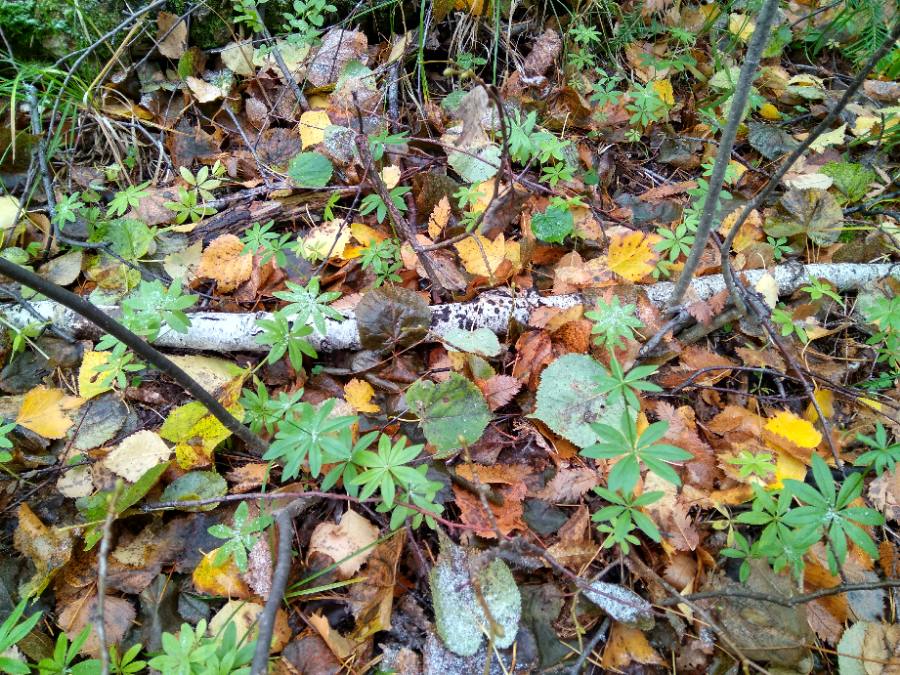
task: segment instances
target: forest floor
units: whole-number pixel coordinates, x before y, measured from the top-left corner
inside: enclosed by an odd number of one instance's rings
[[[8,18],[0,21],[9,53],[0,68],[0,103],[7,122],[2,138],[0,376],[0,672],[222,674],[679,672],[886,674],[899,672],[900,472],[900,15],[890,1],[860,0],[691,4],[662,0],[536,6],[475,1],[333,5],[324,0],[261,4],[236,0],[231,6],[149,3],[103,35],[91,35],[87,47],[49,64],[28,62]],[[198,29],[213,17],[228,29],[217,45]]]

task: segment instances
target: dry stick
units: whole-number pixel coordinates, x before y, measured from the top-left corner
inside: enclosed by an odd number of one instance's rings
[[[632,551],[627,560],[630,566],[637,568],[638,574],[646,580],[658,583],[672,598],[678,601],[674,604],[682,603],[686,605],[705,622],[708,627],[717,635],[742,663],[745,667],[750,667],[766,675],[770,675],[768,671],[757,664],[743,653],[741,649],[736,645],[727,632],[717,624],[707,610],[683,595],[648,566]]]
[[[88,320],[129,347],[141,358],[172,378],[197,400],[202,403],[217,420],[250,448],[264,453],[268,444],[243,425],[213,396],[176,364],[140,337],[81,297],[38,276],[29,270],[5,259],[0,258],[0,274],[5,276],[44,295]]]
[[[429,253],[423,250],[417,238],[417,234],[395,205],[388,189],[375,167],[368,143],[368,139],[365,134],[360,133],[356,137],[356,145],[363,165],[371,175],[371,180],[378,194],[385,205],[392,220],[404,238],[407,239],[417,256],[437,293],[442,294],[444,290],[436,271]]]
[[[851,592],[879,590],[883,589],[900,587],[900,579],[889,579],[873,582],[849,583],[822,589],[807,594],[788,597],[778,596],[744,590],[740,588],[705,591],[661,601],[656,604],[663,606],[676,605],[685,598],[692,601],[720,598],[740,598],[776,604],[788,608],[806,604],[820,598]]]
[[[669,304],[670,310],[679,305],[698,266],[711,232],[713,221],[738,128],[743,118],[751,87],[770,33],[779,2],[775,0],[766,0],[757,20],[757,24],[747,48],[747,51],[733,95],[727,123],[720,140],[719,149],[709,181],[709,189],[703,205],[702,213],[695,237],[695,241],[677,283]]]
[[[900,37],[900,20],[898,20],[888,37],[880,48],[875,52],[850,84],[839,101],[826,116],[792,152],[771,177],[763,188],[744,208],[732,225],[721,246],[722,273],[727,287],[735,303],[742,312],[746,314],[746,308],[741,297],[735,291],[736,282],[731,269],[728,255],[737,233],[752,211],[760,207],[775,190],[786,173],[817,138],[828,129],[850,102],[869,74],[877,64],[893,47]]]
[[[268,662],[272,637],[274,631],[275,619],[286,589],[291,565],[291,545],[293,529],[293,520],[314,503],[314,499],[310,497],[300,497],[278,511],[275,516],[278,529],[278,554],[269,594],[258,622],[258,636],[251,667],[251,675],[265,675],[268,671]]]
[[[102,530],[102,537],[98,560],[98,575],[96,613],[96,622],[95,626],[98,640],[102,675],[109,675],[110,670],[109,655],[107,646],[105,620],[105,611],[104,607],[107,583],[107,569],[111,538],[112,528],[116,513],[116,504],[123,489],[123,481],[118,479],[108,505],[107,511]]]

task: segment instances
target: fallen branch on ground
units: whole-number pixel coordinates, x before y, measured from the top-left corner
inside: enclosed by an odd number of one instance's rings
[[[565,308],[590,301],[580,293],[544,297],[531,290],[514,295],[504,289],[484,291],[476,300],[465,303],[454,303],[432,306],[431,329],[438,337],[451,328],[487,328],[496,333],[505,333],[512,318],[524,324],[533,310],[541,306]],[[255,325],[258,319],[272,318],[269,313],[232,313],[198,312],[190,315],[192,323],[187,333],[163,332],[153,344],[158,347],[198,351],[235,352],[265,352],[269,348],[256,344],[255,338],[261,332]],[[803,265],[794,263],[776,266],[771,272],[782,296],[797,290],[812,278],[824,279],[841,292],[870,287],[877,280],[890,275],[900,280],[900,265],[886,264],[819,264]],[[55,327],[79,338],[97,338],[101,334],[94,324],[61,305],[50,301],[31,302],[31,307]],[[359,334],[355,317],[351,313],[344,322],[326,321],[327,329],[324,335],[316,332],[308,337],[311,343],[318,351],[355,350],[360,348]],[[722,275],[711,275],[693,279],[687,296],[696,301],[704,301],[727,288]],[[661,308],[667,306],[675,285],[666,281],[642,287],[653,304]],[[36,321],[34,315],[22,306],[7,305],[1,310],[7,321],[16,326],[23,327]],[[752,270],[743,274],[750,285],[755,284],[766,270]],[[116,307],[101,307],[103,311],[115,317],[118,311]]]

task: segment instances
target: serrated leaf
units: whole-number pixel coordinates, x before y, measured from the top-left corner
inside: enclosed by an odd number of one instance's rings
[[[660,236],[636,231],[622,236],[616,236],[611,238],[609,249],[609,266],[612,271],[628,281],[636,282],[652,272],[660,255],[655,248]]]
[[[821,168],[820,172],[832,178],[834,187],[842,194],[846,203],[853,203],[862,199],[868,191],[869,187],[877,178],[877,173],[857,163],[845,162],[830,162]]]
[[[487,357],[497,356],[501,350],[501,346],[495,334],[487,328],[479,328],[475,330],[469,330],[455,327],[443,332],[443,338],[448,346],[456,350],[478,354]]]
[[[448,157],[448,162],[465,183],[478,183],[490,179],[499,171],[501,151],[497,145],[492,144],[475,149],[470,149],[465,152],[459,151],[451,152]]]
[[[780,206],[784,209],[815,244],[825,246],[835,243],[842,232],[843,212],[833,195],[823,190],[815,189],[802,190],[792,189],[783,195],[780,201]]]
[[[476,385],[457,373],[451,373],[448,380],[439,384],[426,380],[416,381],[407,391],[406,400],[411,410],[418,416],[426,438],[437,450],[439,457],[463,446],[475,443],[479,440],[491,418],[491,414],[483,395]]]
[[[564,239],[574,230],[574,220],[571,212],[567,209],[559,207],[551,207],[542,212],[537,212],[532,215],[531,225],[532,231],[537,239],[550,243],[563,243]]]
[[[423,298],[413,291],[397,286],[384,286],[368,292],[357,305],[355,312],[361,343],[364,348],[379,351],[410,345],[423,338],[429,329],[431,320],[431,309]]]
[[[315,188],[322,188],[327,186],[332,177],[333,169],[331,161],[323,155],[317,152],[303,152],[292,159],[287,172],[290,177],[298,187]]]
[[[800,144],[795,139],[779,127],[772,125],[751,122],[747,125],[749,130],[748,137],[750,145],[766,159],[773,160],[791,151]]]
[[[222,496],[227,493],[227,484],[224,478],[214,471],[192,471],[176,479],[165,488],[161,497],[161,501],[186,501],[213,498]],[[184,507],[183,510],[190,511],[206,511],[211,510],[218,506],[217,501],[210,504],[196,507]]]

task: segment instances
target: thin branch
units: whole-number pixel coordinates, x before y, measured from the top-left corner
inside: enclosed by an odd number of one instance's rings
[[[262,453],[267,449],[267,443],[254,434],[230,413],[220,402],[176,364],[140,337],[81,297],[40,277],[31,271],[5,259],[0,258],[0,274],[5,276],[44,295],[88,320],[129,347],[141,358],[172,378],[197,400],[203,404],[215,418],[249,447]]]
[[[720,598],[740,598],[776,604],[788,608],[802,605],[821,598],[851,592],[868,591],[900,587],[900,579],[888,579],[872,582],[848,583],[822,589],[806,594],[788,597],[773,595],[735,588],[699,592],[678,598],[674,597],[656,603],[662,606],[671,606],[679,603],[686,599],[693,601]]]
[[[109,502],[102,530],[102,538],[98,558],[98,575],[96,613],[96,620],[95,627],[97,635],[102,675],[109,675],[110,671],[109,655],[107,643],[105,620],[105,600],[107,584],[107,576],[108,558],[111,545],[112,526],[116,515],[116,504],[123,489],[123,481],[118,479]]]
[[[668,306],[673,308],[679,305],[698,266],[710,235],[722,188],[725,174],[739,126],[743,118],[751,87],[770,33],[779,4],[778,0],[766,0],[758,17],[732,97],[728,119],[720,141],[718,152],[709,181],[709,189],[705,199],[693,246],[679,278]]]
[[[611,621],[609,617],[606,617],[589,642],[583,647],[582,651],[574,665],[568,670],[568,675],[579,675],[582,669],[594,650],[600,642],[605,640],[607,634],[610,629]]]

